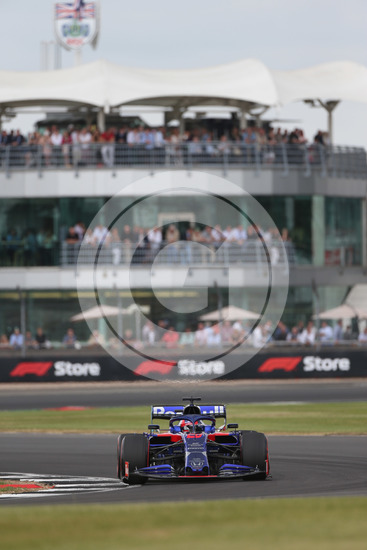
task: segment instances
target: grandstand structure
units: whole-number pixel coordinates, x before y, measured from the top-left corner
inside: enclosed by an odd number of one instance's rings
[[[353,285],[365,282],[367,269],[366,151],[346,144],[280,144],[269,147],[228,142],[224,148],[218,136],[213,146],[217,152],[213,156],[204,148],[193,150],[189,142],[165,143],[158,148],[132,147],[125,143],[113,144],[112,164],[105,164],[101,155],[102,143],[91,144],[87,160],[72,159],[66,167],[60,149],[53,150],[50,164],[45,163],[42,146],[2,147],[0,155],[0,282],[0,333],[7,333],[23,319],[23,326],[33,333],[40,325],[53,342],[60,341],[71,323],[70,318],[80,311],[76,287],[76,260],[80,249],[65,241],[68,229],[80,222],[88,226],[111,197],[118,193],[121,210],[149,192],[151,184],[159,173],[180,174],[181,186],[189,185],[194,170],[224,178],[255,198],[271,216],[279,230],[287,233],[287,258],[277,255],[278,274],[288,260],[290,270],[290,286],[283,319],[288,326],[311,318],[315,312],[340,305]],[[338,64],[312,70],[275,74],[254,59],[206,71],[199,75],[197,71],[147,71],[117,68],[105,62],[44,74],[0,74],[0,109],[5,114],[24,106],[60,107],[96,121],[103,131],[109,114],[123,105],[160,107],[179,122],[181,134],[184,130],[184,112],[191,106],[199,106],[204,111],[214,105],[230,107],[235,111],[240,130],[263,108],[295,100],[320,101],[329,112],[329,132],[332,128],[332,112],[338,102],[347,99],[365,101],[366,69],[354,64]],[[104,296],[106,304],[124,306],[127,285],[131,285],[135,303],[149,308],[154,323],[168,314],[156,296],[165,296],[165,304],[180,302],[193,303],[196,298],[194,289],[204,274],[209,294],[209,307],[214,310],[218,305],[218,296],[228,268],[233,270],[232,284],[237,288],[236,305],[251,310],[251,300],[243,296],[245,273],[247,289],[256,288],[261,262],[256,246],[244,255],[241,249],[226,250],[221,256],[199,255],[183,262],[162,253],[154,266],[154,291],[151,284],[152,262],[132,260],[131,250],[120,243],[118,256],[107,251],[103,260]],[[132,209],[127,218],[129,225],[150,228],[175,222],[182,233],[200,219],[207,206],[204,197],[176,191],[163,199],[156,198],[145,211]],[[52,235],[51,245],[40,252],[31,250],[24,237],[30,232]],[[209,217],[223,228],[240,224],[241,220],[230,219],[219,209]],[[173,313],[169,320],[181,332],[196,317]],[[93,269],[93,256],[83,249],[79,260],[85,272]],[[74,328],[83,342],[89,338],[89,328],[82,323]],[[184,287],[182,283],[189,267],[192,284]],[[22,235],[22,242],[13,242],[9,234]],[[85,283],[85,297],[94,290]],[[347,75],[353,86],[346,86],[343,72]]]

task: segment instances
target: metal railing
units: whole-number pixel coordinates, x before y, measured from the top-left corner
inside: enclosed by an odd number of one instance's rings
[[[324,146],[317,144],[248,145],[241,142],[221,141],[217,142],[184,142],[177,144],[167,143],[159,147],[113,143],[69,144],[57,147],[27,144],[19,146],[0,146],[0,173],[4,172],[9,178],[13,171],[24,170],[35,170],[41,178],[43,172],[49,170],[73,170],[77,177],[80,170],[94,168],[115,170],[128,167],[132,168],[145,166],[151,170],[170,167],[191,169],[199,165],[219,169],[226,173],[228,169],[239,167],[252,169],[258,172],[265,169],[278,170],[285,176],[293,169],[301,170],[307,178],[316,172],[324,177],[367,177],[366,151],[362,148],[335,146]]]
[[[96,247],[85,245],[62,243],[60,253],[60,265],[65,266],[74,265],[77,261],[79,265],[91,265],[95,264],[117,266],[140,266],[159,265],[180,266],[215,265],[228,266],[234,264],[255,264],[259,266],[264,265],[269,262],[273,265],[284,266],[287,258],[289,263],[296,263],[296,251],[290,243],[285,247],[275,242],[266,251],[261,242],[245,242],[244,244],[226,243],[219,247],[212,245],[206,246],[190,241],[181,241],[166,247],[164,241],[159,248],[152,248],[148,246],[139,246],[122,243],[112,243],[107,246]]]
[[[306,243],[304,247],[295,246],[292,242],[274,242],[268,245],[266,251],[261,242],[248,240],[243,243],[224,243],[219,247],[214,243],[207,246],[191,241],[180,241],[165,248],[164,241],[158,249],[152,249],[149,244],[141,245],[114,242],[106,244],[99,248],[95,245],[61,243],[55,242],[49,246],[30,246],[26,239],[13,240],[15,241],[0,240],[0,267],[70,266],[75,265],[79,260],[79,265],[91,265],[96,262],[100,264],[114,266],[145,266],[149,264],[177,266],[182,265],[227,265],[241,263],[263,264],[269,262],[273,265],[284,265],[284,257],[286,253],[289,264],[299,266],[312,264],[312,259],[310,243]],[[362,265],[360,253],[355,246],[340,246],[332,250],[325,250],[325,265],[342,266],[342,267]]]

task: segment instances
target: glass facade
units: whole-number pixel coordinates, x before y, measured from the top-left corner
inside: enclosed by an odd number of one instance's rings
[[[257,200],[271,216],[284,239],[292,242],[295,253],[295,264],[329,265],[361,265],[363,260],[362,217],[363,200],[359,199],[315,196],[257,196]],[[108,198],[100,197],[90,198],[3,199],[0,204],[0,266],[58,265],[60,245],[65,239],[69,227],[81,221],[88,227]],[[204,197],[183,197],[178,200],[174,197],[156,198],[149,201],[149,208],[142,205],[137,208],[126,209],[135,200],[130,197],[122,197],[113,202],[107,211],[107,215],[112,217],[127,209],[123,223],[149,228],[169,222],[170,218],[180,220],[180,230],[184,232],[185,224],[206,219],[213,220],[224,228],[229,225],[246,224],[238,212],[237,220],[233,218],[233,210],[227,210],[218,204],[215,213]],[[97,220],[104,224],[106,220]]]
[[[56,346],[60,345],[68,328],[73,327],[77,337],[81,342],[87,342],[90,336],[90,330],[85,321],[72,322],[71,317],[81,312],[76,291],[49,290],[51,291],[25,291],[26,329],[35,335],[37,327],[42,327],[47,337]],[[141,289],[132,292],[135,302],[141,306],[149,306],[149,317],[156,325],[160,319],[181,332],[188,326],[194,331],[197,327],[199,313],[179,313],[180,305],[184,303],[187,310],[194,309],[199,297],[200,290],[177,290],[163,289],[154,293],[151,289]],[[346,286],[338,287],[327,286],[318,288],[318,298],[313,292],[311,286],[290,287],[282,321],[290,328],[301,321],[306,324],[317,309],[316,299],[320,311],[340,305],[351,288]],[[15,327],[20,326],[21,306],[18,292],[0,291],[0,300],[2,305],[0,313],[0,335],[5,334],[9,337]],[[243,308],[256,311],[259,297],[257,289],[239,289],[235,289],[236,305]],[[130,292],[111,290],[104,290],[100,294],[103,303],[115,306],[119,303],[123,308],[131,301]],[[220,299],[223,307],[228,306],[227,295],[224,289],[208,289],[207,311],[216,311]],[[124,330],[130,329],[134,334],[136,329],[134,315],[123,316]],[[103,323],[95,319],[95,328],[103,333]],[[92,291],[84,291],[83,296],[88,304],[88,296],[93,297]],[[95,302],[91,298],[91,305]],[[115,321],[111,319],[112,326]],[[169,311],[170,306],[174,311]]]

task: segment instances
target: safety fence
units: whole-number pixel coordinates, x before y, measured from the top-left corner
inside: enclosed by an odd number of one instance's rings
[[[121,143],[66,144],[59,146],[26,144],[19,146],[0,146],[0,173],[4,172],[9,178],[13,171],[26,170],[35,170],[41,178],[44,171],[51,170],[72,170],[77,177],[81,170],[94,168],[115,170],[124,168],[145,167],[151,170],[166,168],[183,168],[189,170],[197,166],[204,166],[219,169],[224,173],[233,168],[253,169],[257,172],[267,169],[278,170],[286,177],[291,169],[301,170],[306,178],[317,172],[320,176],[365,178],[367,174],[366,152],[363,148],[339,146],[325,146],[318,144],[292,144],[264,145],[220,140],[222,141],[167,143],[159,147],[144,145],[129,145]]]

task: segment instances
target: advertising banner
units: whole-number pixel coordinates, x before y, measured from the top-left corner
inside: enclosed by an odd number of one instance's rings
[[[111,380],[130,381],[149,379],[154,375],[154,379],[169,380],[201,380],[217,378],[230,380],[237,379],[296,379],[362,377],[367,376],[367,350],[304,350],[281,352],[261,352],[241,367],[231,371],[231,356],[211,361],[201,360],[196,354],[195,359],[187,357],[171,357],[166,361],[153,361],[142,358],[135,357],[136,366],[134,370],[125,367],[109,355],[97,355],[75,354],[64,357],[60,354],[57,358],[48,356],[47,352],[31,358],[5,357],[0,360],[0,382],[48,382],[107,381]]]

